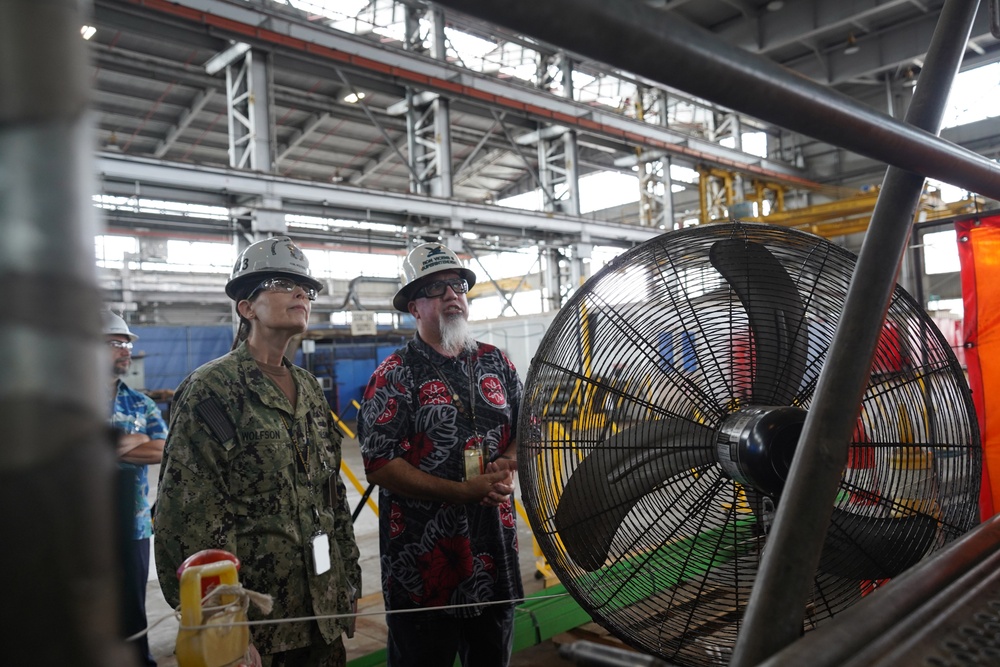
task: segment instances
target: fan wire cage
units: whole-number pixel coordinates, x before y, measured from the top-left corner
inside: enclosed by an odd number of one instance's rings
[[[816,236],[773,226],[737,223],[701,226],[664,234],[620,255],[589,280],[560,311],[540,344],[527,378],[519,425],[520,482],[526,512],[546,559],[573,597],[595,620],[633,648],[679,665],[717,665],[729,662],[800,433],[840,317],[855,264],[855,255]],[[976,524],[981,455],[974,409],[961,367],[931,319],[902,288],[896,287],[889,305],[804,618],[804,632],[815,628]],[[857,412],[860,407],[847,399],[841,408]]]

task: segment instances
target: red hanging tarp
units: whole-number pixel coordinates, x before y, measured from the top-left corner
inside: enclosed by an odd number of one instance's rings
[[[1000,215],[956,222],[956,227],[960,260],[964,311],[965,358],[974,402],[980,426],[984,461],[980,503],[982,520],[992,516],[1000,507]]]

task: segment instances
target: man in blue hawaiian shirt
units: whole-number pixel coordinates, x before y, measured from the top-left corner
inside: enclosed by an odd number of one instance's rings
[[[110,412],[109,421],[115,430],[119,467],[123,475],[132,477],[123,486],[134,491],[134,526],[127,538],[126,557],[130,559],[124,566],[132,576],[125,581],[123,618],[125,635],[129,636],[146,628],[145,603],[152,529],[151,512],[149,499],[148,465],[160,463],[167,433],[167,427],[154,401],[145,395],[127,386],[121,378],[127,374],[131,364],[131,349],[138,336],[132,333],[123,319],[107,310],[103,315],[103,331],[112,359],[112,376]],[[136,642],[141,663],[156,667],[149,650],[147,640],[144,636]]]

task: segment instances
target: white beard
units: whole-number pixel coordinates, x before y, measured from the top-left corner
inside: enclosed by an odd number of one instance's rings
[[[442,314],[439,320],[441,346],[449,355],[458,356],[463,352],[475,350],[477,346],[468,329],[468,324],[464,317],[460,315],[449,316]]]

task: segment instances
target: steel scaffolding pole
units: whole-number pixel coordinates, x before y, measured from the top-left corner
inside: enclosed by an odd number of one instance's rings
[[[113,444],[105,424],[110,360],[100,338],[100,297],[94,260],[94,237],[98,230],[92,203],[92,136],[86,120],[90,72],[81,27],[86,21],[83,0],[5,0],[0,3],[0,203],[0,278],[5,286],[4,314],[0,324],[0,475],[0,588],[7,603],[0,630],[5,665],[132,665],[132,654],[118,638],[119,563],[116,558],[115,503],[116,468]]]

